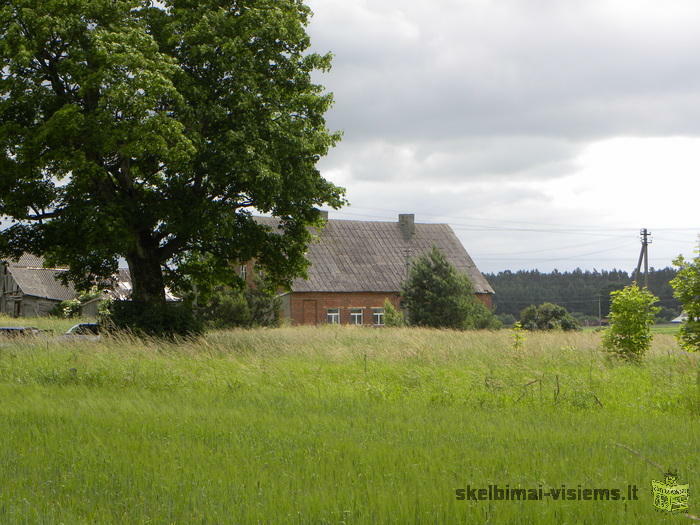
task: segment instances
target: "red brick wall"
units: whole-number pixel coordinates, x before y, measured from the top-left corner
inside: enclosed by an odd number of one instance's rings
[[[493,307],[493,294],[485,293],[477,293],[476,296],[482,303],[490,309],[494,308]]]
[[[389,299],[397,309],[400,307],[399,294],[395,292],[384,292],[380,293],[362,292],[343,293],[335,292],[292,292],[290,296],[290,314],[292,323],[296,325],[305,324],[326,324],[327,308],[340,308],[340,324],[350,324],[350,308],[363,308],[363,324],[373,325],[372,308],[383,307],[385,299]],[[492,294],[475,294],[488,308],[492,308]],[[307,304],[305,320],[304,301],[315,301]],[[315,304],[315,315],[311,307]]]
[[[350,320],[350,308],[363,308],[363,324],[373,325],[372,308],[378,308],[383,307],[385,299],[389,299],[398,309],[399,305],[399,294],[390,292],[380,293],[359,292],[353,293],[321,292],[292,292],[290,299],[291,320],[293,324],[326,324],[327,308],[340,308],[340,324],[348,324]],[[307,323],[304,322],[304,301],[315,301],[316,308],[315,323],[310,322],[309,315],[309,308],[307,308]]]

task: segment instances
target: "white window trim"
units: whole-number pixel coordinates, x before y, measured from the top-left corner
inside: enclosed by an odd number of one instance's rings
[[[340,308],[328,308],[326,311],[326,320],[327,324],[340,324]]]
[[[372,308],[372,317],[373,325],[376,326],[384,326],[385,324],[384,317],[385,313],[385,309],[383,308],[378,307],[376,308]],[[377,318],[378,316],[381,322],[377,323]]]
[[[350,324],[353,325],[359,326],[364,324],[364,309],[359,307],[350,308]],[[359,314],[359,323],[354,322]]]

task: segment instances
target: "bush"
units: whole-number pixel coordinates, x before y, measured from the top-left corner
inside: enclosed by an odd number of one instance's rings
[[[652,338],[651,327],[655,321],[655,317],[659,308],[652,305],[659,299],[646,289],[641,289],[634,284],[626,287],[622,290],[611,292],[610,325],[603,335],[603,345],[606,350],[626,360],[636,362],[640,361],[651,345]]]
[[[385,299],[384,306],[384,322],[385,326],[390,327],[401,327],[406,325],[403,313],[399,310],[387,299]]]
[[[665,307],[661,307],[656,317],[658,322],[668,322],[672,320],[679,315],[679,312],[673,309]]]
[[[280,310],[280,300],[274,293],[255,288],[247,288],[243,290],[233,287],[221,286],[214,289],[206,303],[199,308],[198,314],[205,324],[213,328],[247,327],[262,326],[279,326]]]
[[[187,304],[170,302],[157,304],[129,301],[115,301],[108,303],[100,316],[100,323],[108,330],[126,330],[138,335],[142,335],[158,337],[191,336],[200,335],[203,331],[203,324],[194,314],[191,307]]]
[[[64,318],[71,318],[80,317],[82,305],[103,295],[94,287],[89,291],[80,293],[75,299],[66,300],[62,301],[53,307],[49,314],[53,316]]]
[[[495,316],[491,310],[482,303],[478,299],[474,298],[474,301],[469,310],[469,313],[462,326],[462,328],[467,330],[472,329],[482,329],[497,330],[503,327],[503,323]]]
[[[531,305],[522,310],[520,314],[520,322],[523,329],[532,331],[537,330],[553,330],[558,329],[566,331],[576,330],[581,329],[578,321],[562,306],[551,303],[544,303],[538,306]]]
[[[76,299],[62,301],[54,306],[50,312],[50,315],[57,317],[66,318],[66,319],[80,316],[81,304],[80,300]]]
[[[517,319],[512,314],[508,313],[503,313],[499,314],[496,314],[497,319],[500,321],[503,326],[507,326],[510,327],[515,325],[517,321]]]
[[[281,300],[277,294],[265,291],[261,288],[247,288],[245,294],[250,313],[251,321],[251,326],[268,327],[272,327],[279,326],[280,320]]]

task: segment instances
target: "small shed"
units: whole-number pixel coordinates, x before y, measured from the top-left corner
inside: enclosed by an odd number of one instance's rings
[[[45,268],[43,258],[27,254],[16,260],[8,260],[0,261],[0,314],[16,317],[32,317],[48,315],[61,301],[76,299],[79,295],[71,283],[65,284],[58,278],[66,272],[66,268]],[[107,284],[102,296],[81,305],[81,317],[95,317],[101,300],[105,298],[124,300],[129,299],[132,286],[128,269],[120,268]],[[166,291],[167,297],[172,300],[173,295]]]
[[[25,255],[16,261],[2,261],[0,271],[0,313],[15,317],[31,317],[48,315],[51,310],[62,301],[76,298],[76,292],[71,284],[63,284],[58,278],[67,270],[60,268],[43,268],[43,259],[30,255]]]

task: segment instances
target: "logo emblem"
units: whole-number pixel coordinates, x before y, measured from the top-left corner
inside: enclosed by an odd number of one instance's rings
[[[657,509],[668,512],[676,512],[688,509],[689,493],[689,484],[679,484],[677,474],[669,472],[665,474],[665,481],[652,481],[653,504]]]

